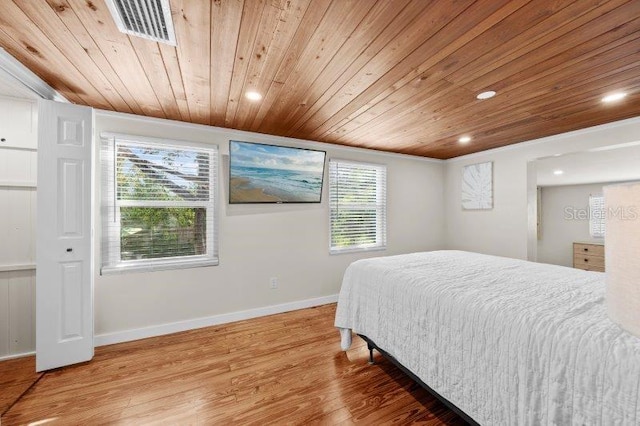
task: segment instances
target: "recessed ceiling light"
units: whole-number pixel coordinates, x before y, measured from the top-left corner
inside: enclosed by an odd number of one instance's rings
[[[248,99],[253,101],[257,101],[262,99],[262,95],[260,93],[253,91],[247,91],[245,95]]]
[[[458,141],[461,143],[467,143],[471,141],[471,137],[469,136],[461,136]]]
[[[627,93],[623,92],[617,92],[608,95],[602,98],[602,102],[606,103],[610,103],[615,102],[621,100],[627,96]]]
[[[476,99],[483,100],[488,99],[493,97],[497,94],[495,93],[497,92],[489,90],[491,91],[486,91],[481,93],[476,96],[478,98]]]
[[[562,170],[555,170],[554,172],[553,170],[553,174],[558,176],[564,174],[564,171]]]

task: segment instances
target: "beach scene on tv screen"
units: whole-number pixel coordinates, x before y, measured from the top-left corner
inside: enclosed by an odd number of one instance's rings
[[[309,202],[320,202],[321,198],[325,153],[320,151],[284,147],[234,141],[230,141],[230,168],[229,199],[230,203]]]

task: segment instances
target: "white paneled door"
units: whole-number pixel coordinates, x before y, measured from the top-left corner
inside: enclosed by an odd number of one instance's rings
[[[92,154],[93,112],[91,108],[48,101],[40,101],[38,112],[38,165],[36,263],[36,370],[41,371],[89,360],[93,357],[93,314],[92,175]]]

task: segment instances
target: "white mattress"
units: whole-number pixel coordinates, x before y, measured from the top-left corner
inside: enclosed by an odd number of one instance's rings
[[[413,372],[437,392],[457,406],[482,425],[530,425],[534,424],[587,425],[640,425],[640,340],[621,329],[607,318],[604,303],[604,274],[459,251],[438,251],[363,260],[352,263],[345,273],[334,324],[367,336]]]

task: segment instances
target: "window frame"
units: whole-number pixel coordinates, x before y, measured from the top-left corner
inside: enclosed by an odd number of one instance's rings
[[[329,158],[329,176],[328,180],[329,184],[329,254],[337,254],[376,251],[381,251],[386,250],[387,246],[387,166],[384,164]],[[338,207],[334,201],[333,191],[335,186],[334,181],[335,178],[333,169],[334,165],[338,168],[340,164],[366,168],[369,168],[376,171],[376,202],[370,204],[358,206],[355,203],[352,208],[360,210],[373,210],[376,214],[376,243],[372,245],[369,244],[365,245],[361,244],[344,246],[333,246],[333,234],[334,224],[333,218],[334,210]],[[382,214],[381,216],[379,210],[382,207]],[[378,201],[382,196],[383,202]]]
[[[218,202],[217,198],[218,178],[218,164],[219,154],[218,145],[187,141],[107,132],[100,133],[102,173],[100,185],[102,193],[101,211],[102,227],[102,248],[101,275],[131,272],[157,271],[199,267],[214,266],[219,265],[218,250]],[[191,149],[207,153],[209,157],[209,201],[117,200],[116,160],[118,143],[126,143],[131,145],[161,148]],[[121,260],[121,207],[143,207],[160,208],[164,207],[205,208],[206,214],[205,223],[208,225],[205,234],[206,253],[198,255],[178,256],[149,259],[129,260]]]

